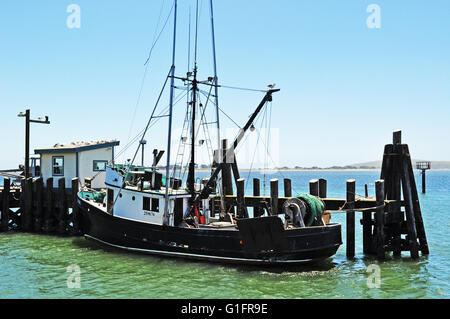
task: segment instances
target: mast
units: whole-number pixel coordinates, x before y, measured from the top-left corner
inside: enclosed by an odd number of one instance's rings
[[[195,125],[196,113],[195,115],[197,100],[197,92],[198,88],[197,75],[197,52],[198,44],[197,46],[198,34],[198,0],[197,0],[196,5],[196,19],[195,36],[194,59],[194,65],[192,85],[192,97],[191,128],[191,150],[189,168],[188,176],[187,181],[188,190],[191,195],[191,202],[193,202],[195,198],[195,136]]]
[[[177,0],[174,0],[174,20],[173,43],[173,51],[172,58],[171,77],[170,96],[169,109],[169,113],[168,136],[167,153],[166,176],[165,199],[164,221],[164,225],[169,225],[169,198],[170,176],[170,160],[171,146],[172,124],[173,103],[174,79],[175,69],[176,35],[177,8]]]
[[[196,97],[198,88],[197,77],[197,67],[195,63],[194,68],[192,86],[192,100],[191,105],[192,103],[191,121],[192,119],[191,126],[191,159],[189,165],[189,169],[187,182],[189,191],[192,196],[191,198],[194,199],[195,197],[195,157],[195,135],[196,107],[197,99]]]
[[[213,57],[214,79],[215,98],[216,114],[217,141],[217,162],[222,163],[221,139],[220,130],[219,107],[218,92],[218,87],[217,64],[216,56],[215,37],[214,17],[213,4],[213,0],[210,0],[210,6],[211,28],[212,45]],[[221,210],[225,210],[225,206],[223,196],[221,196]],[[223,195],[222,183],[218,183],[220,191],[219,194]],[[219,172],[217,181],[220,181],[223,173]]]

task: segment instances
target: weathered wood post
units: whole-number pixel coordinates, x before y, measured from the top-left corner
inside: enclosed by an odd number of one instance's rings
[[[260,195],[260,179],[256,178],[253,178],[253,196],[259,197]],[[254,217],[258,217],[262,216],[264,212],[260,205],[257,205],[253,207]]]
[[[6,177],[4,179],[3,185],[2,198],[2,202],[1,229],[3,231],[8,231],[9,221],[10,217],[9,212],[10,190],[10,178]]]
[[[407,228],[408,233],[407,238],[408,245],[410,250],[411,258],[418,258],[419,256],[418,251],[417,234],[415,216],[413,200],[411,180],[409,175],[405,149],[403,149],[402,152],[401,166],[402,172],[401,176],[402,180],[402,186],[405,203],[406,218]]]
[[[327,180],[321,178],[320,180],[319,178],[319,197],[322,198],[326,198],[327,196]]]
[[[32,231],[33,229],[33,194],[32,190],[33,182],[33,178],[31,177],[26,179],[22,180],[22,184],[23,186],[22,190],[24,194],[24,199],[22,215],[22,229],[27,232],[28,231]]]
[[[34,181],[35,192],[34,193],[34,200],[35,208],[33,212],[34,220],[34,231],[39,232],[42,230],[42,226],[43,206],[43,181],[42,176]]]
[[[368,186],[369,185],[365,184],[365,198],[368,198],[369,197],[368,192]]]
[[[77,178],[73,178],[72,181],[72,235],[76,235],[79,233],[80,229],[80,215],[78,206],[77,201],[77,196],[79,189],[79,179]]]
[[[271,215],[278,215],[278,191],[278,179],[271,179],[270,181],[270,185],[271,201],[270,199],[271,205]]]
[[[353,258],[355,255],[355,214],[354,210],[355,204],[355,179],[351,179],[346,181],[346,204],[347,208],[346,217],[346,252],[347,258]]]
[[[319,181],[317,179],[313,179],[309,181],[310,190],[310,194],[314,196],[319,196]]]
[[[49,232],[53,231],[54,218],[53,207],[53,178],[48,178],[46,181],[45,191],[44,198],[44,223],[43,228],[44,232]]]
[[[291,179],[285,178],[284,181],[284,197],[290,198],[291,196],[292,198],[292,186]]]
[[[404,164],[404,170],[408,172],[408,177],[404,176],[409,180],[413,207],[413,211],[417,233],[417,237],[419,241],[420,247],[422,254],[429,254],[429,249],[428,245],[423,221],[421,211],[418,195],[416,184],[415,182],[411,159],[408,145],[403,145],[402,154],[402,160]]]
[[[245,189],[245,179],[241,178],[237,180],[237,185],[236,183],[237,189],[237,214],[238,218],[248,218],[248,214],[244,203]]]
[[[365,254],[369,254],[371,253],[372,243],[372,212],[370,211],[364,211],[363,210],[362,215],[363,245],[363,253]]]
[[[66,232],[67,222],[67,208],[66,201],[65,182],[65,178],[60,178],[58,181],[58,190],[57,203],[58,203],[57,207],[58,211],[57,218],[58,221],[57,226],[57,231],[59,234],[63,234]]]
[[[384,198],[385,200],[384,184],[384,180],[377,180],[375,184],[376,200],[376,206],[377,204],[375,216],[376,224],[376,251],[378,259],[385,259],[385,238],[384,231],[385,211]]]

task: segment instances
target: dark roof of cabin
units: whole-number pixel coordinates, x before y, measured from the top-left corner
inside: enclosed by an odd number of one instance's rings
[[[53,147],[41,149],[35,149],[35,154],[44,154],[67,153],[75,153],[83,151],[91,150],[110,147],[117,146],[121,143],[115,139],[110,141],[102,141],[80,142],[73,142],[69,144],[55,144]]]

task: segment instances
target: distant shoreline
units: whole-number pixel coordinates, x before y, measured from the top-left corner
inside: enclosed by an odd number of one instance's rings
[[[298,169],[292,168],[288,168],[272,169],[274,168],[263,170],[265,169],[252,169],[252,170],[245,168],[241,169],[238,170],[242,171],[253,171],[258,172],[258,171],[262,172],[267,171],[271,172],[275,171],[292,172],[313,172],[322,171],[339,172],[346,171],[350,172],[355,171],[381,171],[381,168],[351,168],[347,169],[341,168],[343,169],[331,168],[316,168],[312,169],[304,168]],[[199,168],[195,170],[197,171],[202,172],[209,172],[211,168]],[[449,171],[450,169],[446,168],[441,168],[437,169],[431,169],[431,171]],[[418,171],[420,170],[414,169],[414,171]]]

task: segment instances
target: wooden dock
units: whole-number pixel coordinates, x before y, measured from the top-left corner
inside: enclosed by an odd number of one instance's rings
[[[375,190],[376,198],[356,198],[356,180],[346,180],[346,198],[327,198],[327,182],[324,178],[311,180],[309,184],[310,194],[320,199],[324,203],[326,215],[330,212],[342,212],[346,214],[346,256],[351,259],[355,256],[355,213],[360,211],[363,239],[363,254],[372,255],[383,261],[387,252],[393,252],[393,256],[400,256],[402,251],[409,251],[412,258],[419,258],[419,252],[426,255],[429,251],[408,146],[401,143],[401,132],[394,132],[393,143],[385,146],[380,179],[375,182]],[[21,186],[11,186],[10,178],[4,178],[4,185],[0,190],[0,208],[1,212],[0,231],[20,231],[40,233],[53,233],[61,235],[81,235],[79,224],[80,220],[77,204],[77,193],[79,189],[79,178],[73,178],[71,185],[65,185],[65,178],[58,179],[58,188],[53,188],[53,179],[49,178],[44,186],[42,178],[35,179],[31,178],[21,179]],[[245,179],[240,178],[237,166],[227,163],[223,172],[222,185],[225,195],[223,204],[219,197],[213,198],[211,204],[213,216],[224,203],[227,213],[233,218],[248,218],[248,207],[254,208],[254,217],[262,216],[266,212],[270,215],[283,215],[283,204],[292,197],[291,179],[283,179],[284,192],[283,196],[279,196],[279,181],[275,179],[270,180],[270,196],[260,196],[260,182],[258,178],[253,179],[253,196],[245,196],[244,191]],[[237,194],[233,195],[233,175],[236,186]],[[226,149],[226,140],[222,145]]]
[[[64,177],[58,180],[58,188],[53,188],[53,179],[49,178],[46,182],[46,188],[44,186],[42,178],[34,179],[33,178],[21,179],[21,186],[11,186],[10,180],[7,176],[4,180],[4,185],[0,189],[0,208],[1,212],[0,225],[1,231],[10,231],[14,230],[18,231],[42,233],[54,233],[62,235],[80,235],[78,208],[76,204],[76,197],[79,187],[79,182],[78,178],[73,178],[71,188],[66,188]]]

